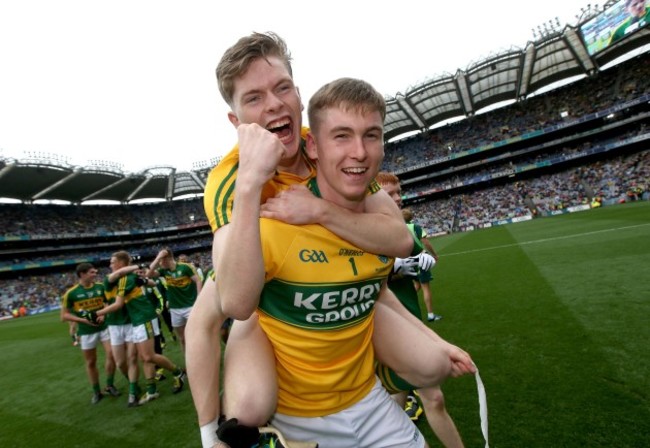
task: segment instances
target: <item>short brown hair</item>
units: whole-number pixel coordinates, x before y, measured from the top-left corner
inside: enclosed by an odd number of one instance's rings
[[[355,110],[365,113],[377,111],[381,114],[382,123],[386,115],[386,104],[382,95],[370,84],[362,80],[350,78],[340,78],[321,87],[311,98],[309,102],[308,113],[310,127],[316,133],[320,122],[320,114],[323,110],[334,107],[340,107],[346,110]]]
[[[76,273],[77,277],[81,277],[82,274],[84,274],[89,271],[89,270],[94,269],[94,265],[90,263],[86,262],[84,262],[77,265],[76,269]]]
[[[260,33],[255,32],[250,35],[240,38],[235,45],[226,50],[218,64],[216,70],[216,74],[219,90],[223,98],[229,106],[233,106],[233,100],[235,79],[243,75],[247,70],[252,62],[260,58],[264,58],[267,62],[269,57],[277,57],[283,61],[291,77],[292,75],[291,62],[292,58],[285,42],[281,37],[272,32]]]

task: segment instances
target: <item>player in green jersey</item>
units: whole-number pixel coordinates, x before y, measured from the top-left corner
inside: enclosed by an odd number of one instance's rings
[[[81,263],[76,268],[76,274],[79,280],[77,284],[66,291],[63,296],[61,316],[62,320],[77,323],[77,332],[79,336],[81,348],[85,362],[86,373],[93,389],[91,403],[96,404],[103,398],[99,383],[99,374],[97,366],[97,345],[102,344],[105,354],[105,369],[107,377],[107,393],[113,395],[114,384],[115,364],[112,354],[110,343],[110,336],[105,323],[97,322],[95,318],[95,313],[102,308],[104,299],[104,286],[96,281],[98,270],[91,263]]]
[[[430,425],[436,435],[446,448],[463,448],[463,442],[453,421],[446,409],[444,396],[439,385],[431,387],[418,389],[418,393],[425,409],[425,414]],[[417,318],[421,318],[417,289],[413,283],[419,279],[419,272],[417,264],[412,264],[413,270],[403,269],[389,281],[388,286],[408,310]],[[401,406],[407,405],[407,412],[412,419],[418,416],[419,405],[414,397],[407,397],[407,393],[418,388],[401,378],[392,371],[384,366],[378,366],[378,372],[383,384]],[[397,205],[401,207],[401,190],[399,178],[392,173],[380,172],[377,176],[377,181],[381,186],[395,201]],[[413,230],[413,238],[420,238],[420,232]],[[431,246],[431,251],[435,252]],[[397,260],[396,264],[401,261]]]
[[[143,286],[147,281],[136,274],[138,266],[131,264],[131,257],[126,251],[118,251],[112,255],[111,260],[115,259],[114,263],[118,263],[122,266],[131,266],[132,271],[119,279],[117,291],[114,303],[96,312],[100,318],[125,306],[133,327],[133,341],[136,346],[138,354],[143,363],[143,368],[147,386],[147,392],[137,403],[141,405],[158,398],[157,386],[155,378],[155,365],[160,366],[174,375],[173,393],[178,393],[183,389],[185,378],[185,372],[165,356],[156,354],[154,348],[154,336],[159,333],[158,321],[156,311],[156,305],[146,296]],[[130,392],[129,401],[133,399]]]
[[[126,306],[109,313],[105,317],[111,337],[111,347],[118,367],[126,377],[129,383],[128,407],[134,407],[138,404],[135,397],[139,394],[138,380],[139,376],[139,366],[136,346],[133,341],[133,327]],[[119,279],[133,271],[123,261],[115,257],[111,257],[110,262],[111,273],[104,278],[105,304],[109,306],[114,303],[118,292]]]
[[[170,248],[164,248],[159,252],[154,260],[150,265],[146,275],[151,278],[162,277],[165,279],[165,285],[167,289],[167,299],[169,304],[172,326],[181,344],[182,351],[185,352],[185,327],[190,314],[191,310],[202,287],[202,281],[194,265],[190,263],[175,260],[173,252]]]

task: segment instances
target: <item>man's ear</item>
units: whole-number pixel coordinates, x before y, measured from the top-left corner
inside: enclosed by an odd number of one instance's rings
[[[228,113],[228,118],[229,120],[233,125],[236,129],[240,124],[240,122],[238,118],[234,112],[230,111]]]
[[[313,160],[317,160],[318,159],[317,154],[317,144],[313,135],[311,131],[307,133],[306,138],[306,147],[305,149],[308,157]]]

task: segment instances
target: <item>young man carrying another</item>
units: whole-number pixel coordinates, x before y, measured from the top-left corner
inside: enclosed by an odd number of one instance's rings
[[[250,195],[245,212],[234,211],[233,220],[247,221],[248,232],[240,237],[258,242],[263,252],[265,284],[259,296],[259,323],[271,342],[275,354],[278,379],[278,406],[271,422],[290,439],[301,441],[316,440],[322,448],[401,446],[406,447],[425,447],[424,438],[402,410],[388,395],[374,375],[374,355],[372,345],[374,304],[392,268],[392,259],[365,252],[316,224],[298,226],[271,219],[259,219],[259,198],[265,183],[273,175],[262,162],[240,168],[237,187]],[[323,86],[310,101],[309,116],[312,128],[307,137],[307,154],[316,161],[317,177],[309,185],[312,193],[356,213],[363,213],[368,188],[378,171],[383,158],[383,123],[385,116],[385,104],[382,96],[364,81],[344,78]],[[441,344],[438,349],[438,382],[443,381],[451,371],[450,361]],[[239,139],[256,138],[261,129],[253,125],[239,125]]]
[[[206,211],[216,232],[213,253],[218,271],[217,276],[220,289],[217,295],[214,281],[208,279],[189,320],[187,362],[194,400],[205,446],[212,446],[209,437],[214,431],[219,413],[219,350],[219,328],[225,316],[221,307],[225,296],[231,297],[225,304],[226,312],[242,319],[254,311],[264,279],[264,268],[259,240],[259,223],[252,223],[258,234],[256,239],[241,238],[248,230],[249,223],[235,219],[237,213],[259,213],[260,196],[246,190],[244,183],[233,181],[252,164],[264,162],[265,178],[273,178],[262,187],[261,199],[270,198],[291,185],[307,183],[316,173],[302,149],[307,131],[300,128],[302,106],[291,76],[290,59],[283,41],[271,33],[262,35],[256,33],[241,40],[224,54],[217,71],[221,92],[233,111],[228,116],[238,129],[240,139],[238,149],[229,154],[211,174],[206,191]],[[367,251],[402,256],[408,255],[413,242],[394,203],[381,191],[365,197],[366,212],[376,208],[383,212],[357,213],[318,198],[303,187],[291,187],[287,192],[300,196],[300,211],[286,213],[278,210],[284,201],[282,196],[271,200],[262,208],[264,216],[283,219],[295,224],[320,223],[344,239]],[[236,416],[249,425],[262,424],[275,409],[275,389],[267,384],[270,374],[266,366],[273,366],[275,361],[268,345],[255,336],[256,343],[240,344],[237,328],[242,323],[236,322],[228,345],[227,366],[230,357],[239,358],[234,364],[248,375],[232,375],[241,387],[226,385],[226,409],[230,401],[232,411],[227,416]],[[395,326],[395,318],[400,313],[390,309],[374,316],[376,321],[389,322],[383,336],[395,339],[388,331]],[[382,351],[396,364],[408,365],[408,356],[383,344]],[[464,365],[454,360],[455,373],[460,374],[470,371],[466,363],[472,360],[463,351]],[[248,388],[249,396],[232,400],[232,390],[237,394]],[[357,250],[348,253],[348,264],[354,255],[364,251]],[[434,332],[429,332],[432,341],[440,342]],[[433,369],[423,369],[431,379]],[[241,281],[242,272],[246,272],[246,282]],[[258,324],[252,318],[255,329],[260,333]],[[398,323],[398,327],[418,328]],[[237,207],[232,206],[235,194]],[[428,367],[436,363],[431,358]],[[361,175],[350,171],[352,177]],[[275,206],[266,208],[274,200]],[[242,339],[251,339],[249,333]],[[421,357],[416,362],[425,362]]]

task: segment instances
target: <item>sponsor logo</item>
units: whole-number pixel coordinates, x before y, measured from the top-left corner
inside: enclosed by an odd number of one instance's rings
[[[364,255],[364,251],[359,250],[355,249],[351,249],[341,248],[339,252],[340,257],[341,256],[356,256],[356,257]]]
[[[299,252],[299,258],[302,262],[309,263],[329,263],[327,257],[323,251],[304,249]]]
[[[301,308],[309,311],[305,316],[305,320],[310,323],[319,323],[345,321],[351,320],[359,317],[367,313],[371,309],[375,302],[375,298],[381,287],[381,283],[374,283],[365,285],[361,287],[352,287],[347,289],[324,292],[317,292],[306,295],[302,292],[296,292],[294,296],[294,300],[293,304],[295,308]]]

